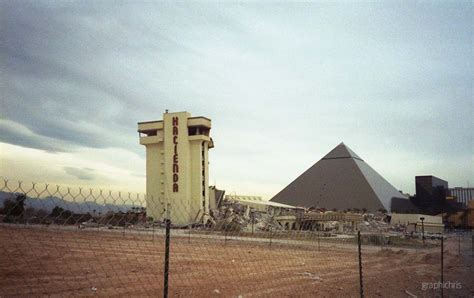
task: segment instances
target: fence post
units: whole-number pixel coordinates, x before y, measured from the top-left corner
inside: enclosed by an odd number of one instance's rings
[[[320,251],[320,234],[318,230],[317,234],[318,238],[317,237],[318,243],[318,251]]]
[[[251,232],[253,236],[254,233],[254,222],[255,218],[254,218],[255,216],[253,212],[251,211],[249,215],[250,216],[251,228]]]
[[[166,225],[165,234],[165,260],[164,267],[164,282],[163,297],[166,298],[168,297],[168,285],[169,269],[169,265],[170,243],[170,229],[171,225],[170,212],[170,204],[168,203],[167,205],[166,212],[165,227]]]
[[[360,289],[360,297],[362,298],[364,297],[363,284],[362,264],[361,249],[361,238],[360,231],[358,231],[358,251],[359,267],[359,271]]]
[[[272,226],[270,226],[270,243],[269,244],[271,249],[272,243],[272,235],[273,237],[272,232]]]
[[[191,223],[188,227],[189,231],[188,232],[188,243],[190,243],[191,239],[191,232],[192,226]]]
[[[384,241],[383,237],[382,232],[380,232],[380,236],[379,241],[380,239],[381,250],[385,249],[384,248]]]
[[[460,257],[461,253],[461,235],[459,235],[458,240],[458,254]]]
[[[441,243],[441,297],[443,297],[444,287],[444,252],[444,237],[442,234]]]
[[[166,225],[165,246],[165,253],[164,274],[164,288],[163,297],[166,298],[168,297],[168,285],[169,265],[169,260],[170,240],[170,228],[171,222],[170,218],[165,220]]]

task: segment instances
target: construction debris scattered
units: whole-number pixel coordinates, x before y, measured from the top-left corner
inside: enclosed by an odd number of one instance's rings
[[[307,231],[317,231],[322,237],[355,237],[356,232],[360,231],[367,235],[363,241],[380,245],[390,244],[407,238],[420,238],[422,234],[413,230],[412,226],[416,223],[401,223],[397,218],[397,222],[390,223],[392,215],[381,212],[373,214],[358,210],[352,211],[330,211],[319,208],[301,208],[280,204],[268,203],[256,197],[251,197],[237,196],[222,196],[219,201],[211,211],[203,226],[219,231],[244,232],[260,232]],[[437,236],[425,230],[425,234],[434,240]],[[418,228],[420,231],[421,224]]]

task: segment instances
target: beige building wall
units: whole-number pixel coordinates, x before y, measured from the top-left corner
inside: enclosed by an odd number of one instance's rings
[[[163,175],[164,174],[163,169],[164,162],[163,155],[163,142],[159,143],[150,144],[146,146],[146,157],[147,155],[146,164],[146,182],[147,196],[146,200],[148,213],[155,218],[159,218],[163,214],[165,201],[164,202]]]
[[[169,212],[173,224],[182,225],[201,221],[204,215],[209,214],[209,195],[208,178],[209,172],[208,149],[213,147],[212,140],[209,136],[211,125],[211,120],[204,117],[193,117],[187,112],[179,112],[175,113],[163,113],[163,120],[138,123],[138,131],[140,135],[140,144],[146,145],[146,177],[147,199],[147,215],[152,217],[156,220],[163,220]]]
[[[406,214],[392,213],[390,222],[392,225],[395,224],[399,224],[406,225],[414,223],[421,223],[421,219],[423,216],[424,220],[424,223],[429,224],[427,223],[438,224],[442,224],[443,222],[442,216],[435,216],[419,214]]]
[[[442,216],[434,216],[419,214],[402,214],[392,213],[390,223],[392,225],[399,224],[407,226],[407,232],[416,231],[421,231],[423,226],[425,232],[432,233],[441,233],[444,231],[444,227],[443,220]],[[422,216],[424,219],[423,224],[421,220]]]

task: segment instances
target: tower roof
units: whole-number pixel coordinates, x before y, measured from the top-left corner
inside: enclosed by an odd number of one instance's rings
[[[406,199],[406,197],[398,191],[385,179],[366,163],[353,151],[342,142],[320,160],[297,178],[271,199],[273,201],[290,205],[306,207],[320,207],[328,209],[334,209],[343,210],[356,208],[360,210],[365,209],[372,211],[383,209],[390,211],[393,198],[401,198]]]

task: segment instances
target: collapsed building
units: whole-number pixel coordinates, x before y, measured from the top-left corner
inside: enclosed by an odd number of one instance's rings
[[[357,231],[359,226],[363,221],[363,215],[354,213],[333,212],[329,212],[319,213],[311,212],[303,215],[300,219],[298,228],[304,230],[310,230],[327,231],[337,227],[338,232],[343,232],[348,231],[353,232]],[[337,224],[334,228],[334,222],[337,222]]]
[[[265,200],[257,196],[231,195],[224,195],[224,191],[218,190],[211,186],[211,193],[210,197],[217,199],[215,205],[219,208],[211,210],[211,215],[215,225],[219,229],[226,228],[229,224],[233,223],[232,228],[234,230],[253,231],[260,230],[266,231],[271,230],[284,230],[288,231],[295,230],[318,231],[355,232],[363,221],[363,215],[354,213],[326,211],[322,210],[311,210],[307,208],[293,206]]]
[[[293,224],[296,220],[296,216],[305,212],[304,208],[297,207],[263,200],[261,197],[255,196],[231,195],[225,195],[225,191],[217,189],[211,185],[210,190],[211,206],[215,206],[215,208],[211,208],[210,219],[215,226],[219,229],[224,228],[232,224],[232,229],[235,230],[253,231],[258,230],[276,230],[289,229],[289,223],[282,223],[282,218],[288,218],[287,220]]]

